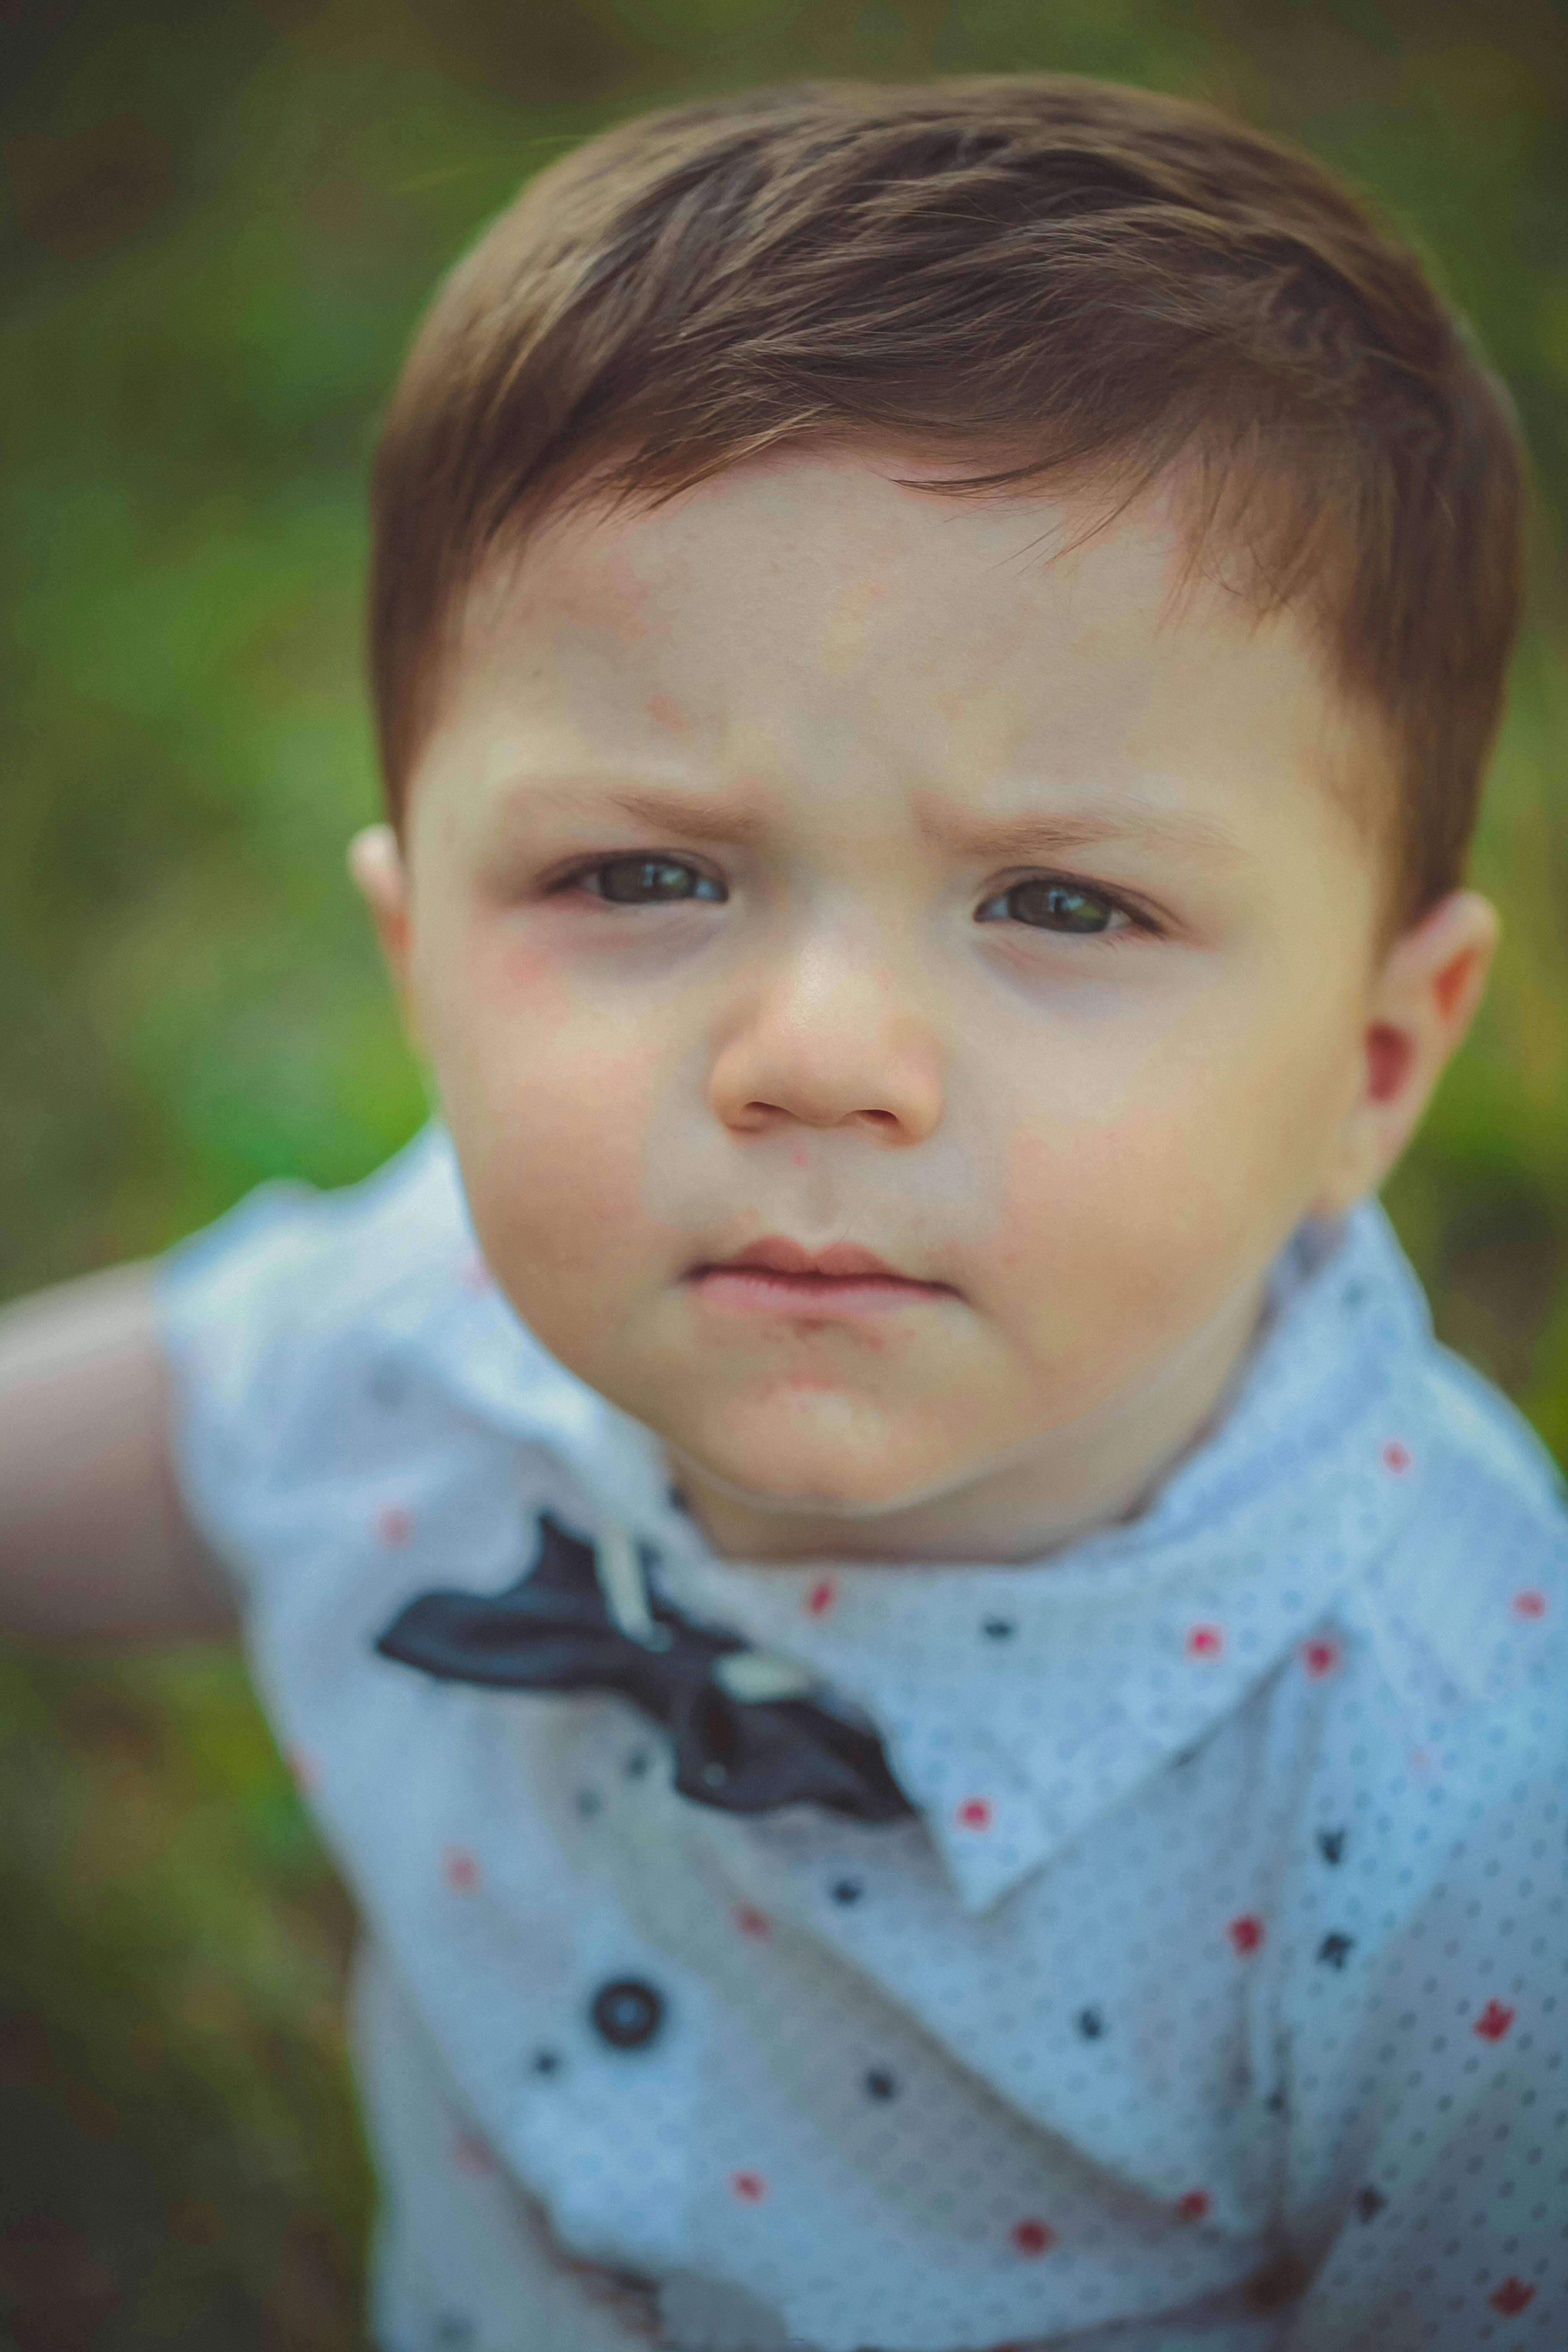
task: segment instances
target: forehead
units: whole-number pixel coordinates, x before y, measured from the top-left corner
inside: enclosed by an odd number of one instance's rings
[[[964,499],[901,482],[899,459],[795,453],[730,471],[654,509],[561,513],[477,586],[467,610],[440,723],[516,751],[521,739],[590,760],[612,753],[841,788],[933,784],[975,793],[1022,772],[1047,791],[1072,786],[1219,797],[1268,776],[1276,796],[1306,786],[1354,811],[1371,746],[1291,614],[1258,619],[1237,596],[1186,565],[1187,543],[1172,495],[1152,496],[1107,524],[1090,496]]]

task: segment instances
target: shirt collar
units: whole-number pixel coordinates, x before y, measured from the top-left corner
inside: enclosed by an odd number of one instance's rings
[[[1141,1516],[1026,1565],[748,1564],[718,1559],[671,1498],[658,1442],[550,1358],[491,1287],[473,1285],[472,1238],[454,1221],[455,1257],[466,1252],[471,1274],[436,1311],[418,1316],[419,1354],[455,1400],[554,1455],[605,1517],[635,1526],[656,1549],[659,1586],[678,1606],[807,1667],[874,1724],[900,1783],[924,1815],[965,1910],[984,1911],[1155,1771],[1194,1746],[1281,1665],[1310,1675],[1335,1672],[1340,1656],[1330,1622],[1335,1599],[1386,1553],[1413,1507],[1425,1471],[1416,1412],[1422,1346],[1430,1337],[1426,1301],[1381,1209],[1363,1202],[1335,1229],[1303,1228],[1275,1266],[1266,1327],[1223,1421],[1171,1474]]]
[[[688,1528],[668,1543],[664,1576],[671,1599],[814,1669],[871,1717],[902,1787],[923,1812],[965,1910],[985,1910],[1158,1769],[1194,1745],[1280,1666],[1311,1675],[1336,1671],[1340,1651],[1330,1623],[1336,1598],[1386,1552],[1411,1510],[1424,1468],[1415,1412],[1426,1306],[1380,1210],[1365,1206],[1324,1244],[1303,1234],[1277,1268],[1273,1318],[1221,1425],[1174,1470],[1142,1517],[1023,1566],[751,1566],[715,1559]]]

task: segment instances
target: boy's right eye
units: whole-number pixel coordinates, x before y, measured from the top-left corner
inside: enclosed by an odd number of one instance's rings
[[[718,879],[684,861],[669,857],[637,856],[607,859],[572,876],[571,884],[611,903],[621,905],[646,905],[700,899],[723,902],[729,894]]]

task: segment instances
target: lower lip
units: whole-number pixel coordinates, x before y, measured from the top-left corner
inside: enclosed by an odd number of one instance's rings
[[[943,1286],[879,1276],[834,1277],[784,1274],[759,1267],[708,1267],[692,1278],[692,1286],[707,1303],[738,1313],[847,1318],[879,1315],[910,1306],[932,1303],[953,1295]]]

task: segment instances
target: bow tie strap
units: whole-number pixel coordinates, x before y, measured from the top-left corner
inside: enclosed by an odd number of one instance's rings
[[[816,1686],[816,1677],[790,1660],[771,1653],[752,1648],[728,1652],[713,1661],[712,1674],[734,1699],[752,1704],[805,1696]]]
[[[655,1650],[668,1649],[673,1637],[668,1627],[656,1621],[649,1605],[646,1583],[636,1543],[626,1528],[612,1521],[604,1527],[593,1549],[595,1572],[607,1613],[626,1636]]]
[[[624,1634],[651,1649],[667,1650],[674,1638],[669,1627],[655,1619],[648,1601],[647,1583],[637,1549],[630,1531],[617,1522],[606,1522],[594,1544],[595,1571],[606,1610]],[[744,1648],[727,1651],[714,1659],[711,1671],[733,1698],[750,1704],[805,1696],[816,1686],[817,1677],[793,1661],[763,1650]]]

